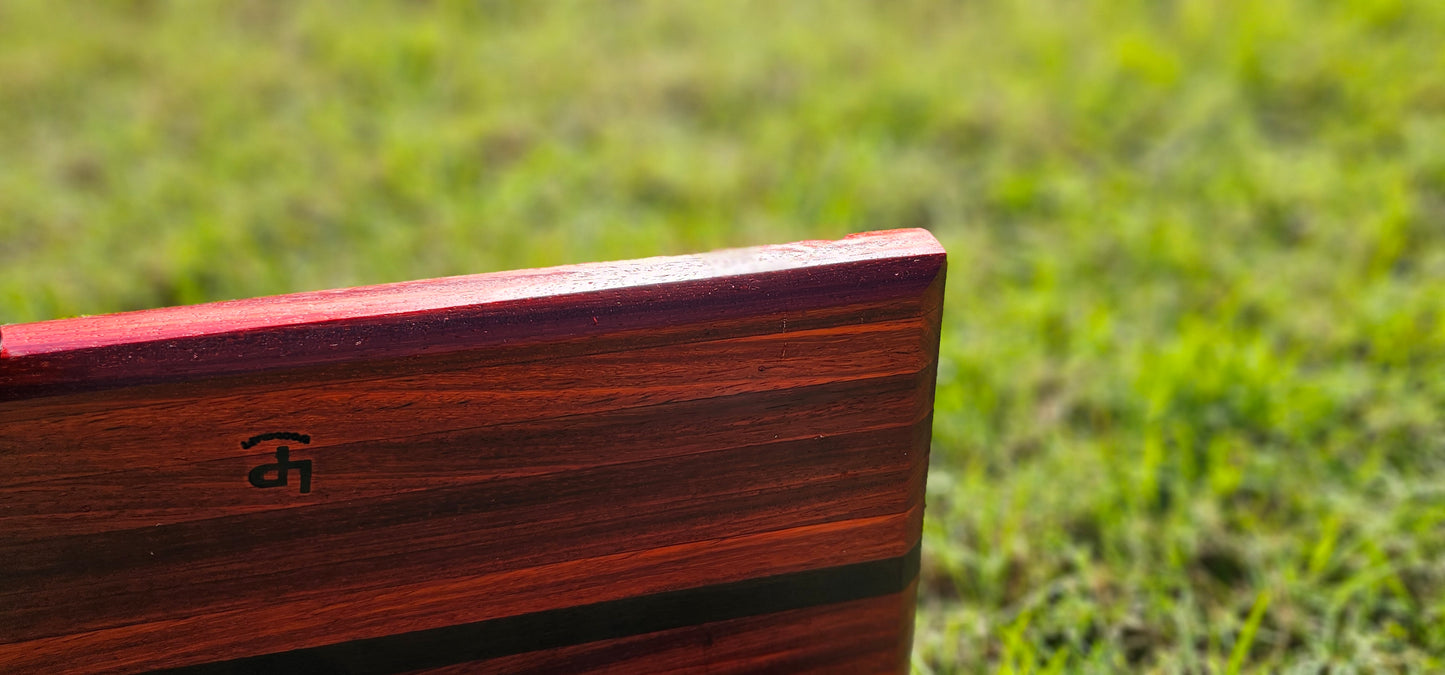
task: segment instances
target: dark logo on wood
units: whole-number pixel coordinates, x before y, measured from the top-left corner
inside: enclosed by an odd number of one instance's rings
[[[300,485],[300,493],[310,493],[312,466],[311,460],[290,460],[290,447],[281,444],[275,451],[276,462],[253,467],[247,476],[250,484],[258,488],[287,487],[290,473],[294,469],[299,473]],[[241,443],[242,449],[249,449],[264,441],[273,440],[293,440],[308,445],[311,439],[308,435],[289,432],[277,432],[254,436]],[[274,477],[269,476],[274,473]]]

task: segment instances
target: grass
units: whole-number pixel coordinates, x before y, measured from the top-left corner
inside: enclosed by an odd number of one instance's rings
[[[914,668],[922,672],[1423,672],[1445,668],[1445,102],[1445,4],[1433,0],[1022,2],[300,4],[259,2],[0,3],[0,323],[460,273],[690,251],[904,226],[929,227],[951,254]]]

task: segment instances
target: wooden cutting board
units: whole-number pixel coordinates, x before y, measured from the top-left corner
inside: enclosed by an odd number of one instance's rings
[[[945,268],[943,248],[923,230],[900,230],[750,249],[427,280],[0,327],[0,672],[414,672],[907,671]]]

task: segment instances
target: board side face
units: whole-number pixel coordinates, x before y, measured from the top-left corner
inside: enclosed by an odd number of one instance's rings
[[[894,231],[776,247],[439,280],[4,327],[0,358],[0,456],[10,468],[0,481],[0,670],[242,672],[331,663],[353,672],[477,669],[507,672],[549,663],[637,671],[679,661],[872,670],[862,664],[905,664],[930,435],[945,255],[926,231]],[[793,653],[777,640],[794,630],[866,626],[893,646]]]

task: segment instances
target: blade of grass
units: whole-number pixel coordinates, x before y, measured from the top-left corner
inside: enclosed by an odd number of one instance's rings
[[[1230,675],[1238,674],[1253,644],[1259,627],[1270,601],[1269,591],[1261,591],[1256,598],[1250,613],[1233,648],[1226,671]]]

